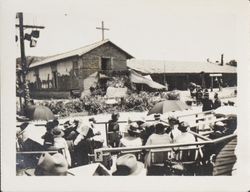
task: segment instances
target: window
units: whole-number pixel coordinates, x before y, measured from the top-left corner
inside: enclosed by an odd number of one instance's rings
[[[103,71],[107,70],[111,70],[111,58],[101,58],[101,70],[105,70]]]

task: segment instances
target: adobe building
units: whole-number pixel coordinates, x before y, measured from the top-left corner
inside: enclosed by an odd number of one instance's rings
[[[27,75],[27,80],[29,81],[29,85],[32,97],[35,98],[39,97],[41,98],[50,97],[61,98],[65,98],[69,97],[72,90],[77,90],[82,91],[90,88],[92,79],[87,79],[98,73],[96,72],[101,72],[105,73],[117,71],[127,71],[127,60],[133,58],[131,55],[110,41],[111,40],[106,39],[84,47],[60,54],[48,57],[40,61],[32,63],[29,67],[29,72]]]
[[[144,60],[132,59],[128,61],[128,67],[133,70],[142,74],[143,75],[150,75],[153,81],[155,81],[163,85],[168,84],[168,90],[178,89],[179,90],[187,90],[190,82],[196,83],[196,84],[200,85],[205,88],[218,88],[218,80],[224,86],[232,87],[237,86],[237,76],[236,67],[227,65],[222,63],[200,62],[173,61],[151,60]]]

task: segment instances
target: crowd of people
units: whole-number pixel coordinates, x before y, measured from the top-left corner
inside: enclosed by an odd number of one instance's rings
[[[99,131],[95,131],[95,119],[91,118],[87,121],[75,120],[66,121],[61,126],[57,120],[49,121],[45,124],[46,129],[46,133],[40,137],[44,140],[42,145],[32,140],[25,134],[25,130],[29,123],[23,123],[18,127],[16,135],[17,137],[17,151],[40,151],[43,155],[43,151],[52,152],[58,152],[63,156],[58,159],[64,159],[68,168],[72,168],[86,165],[92,162],[91,155],[93,156],[95,149],[102,148],[104,145],[104,137]],[[138,147],[142,146],[192,143],[196,142],[200,139],[190,132],[190,127],[188,123],[184,121],[179,121],[176,116],[170,115],[167,122],[163,121],[160,114],[154,114],[154,121],[146,122],[144,118],[141,118],[135,121],[129,120],[125,131],[121,132],[120,128],[119,117],[120,117],[118,111],[111,114],[111,120],[108,121],[108,128],[107,139],[108,147],[116,148],[117,147]],[[237,118],[229,118],[223,122],[216,122],[212,128],[213,132],[209,134],[209,138],[214,139],[231,134],[236,130],[237,122]],[[129,157],[139,162],[144,164],[147,169],[147,174],[152,175],[165,174],[158,171],[164,169],[158,169],[151,165],[149,160],[150,156],[148,150],[137,150],[139,152]],[[30,167],[37,167],[41,158],[40,154],[28,154],[18,157],[17,162],[17,170],[26,169]],[[110,170],[114,163],[112,158],[113,154],[111,153],[106,157],[104,165]],[[124,162],[124,158],[120,154],[116,154],[118,158],[116,161],[116,172],[118,167],[117,163],[121,165]],[[185,169],[187,174],[193,174],[194,168],[187,166]],[[173,154],[177,154],[179,150],[186,147],[176,147]],[[195,158],[202,158],[203,154],[200,150]],[[46,157],[41,156],[46,159],[53,159],[51,155],[46,153]],[[214,148],[209,148],[207,154],[212,154]],[[39,175],[43,175],[41,166],[39,166]],[[120,170],[114,174],[119,175]],[[49,173],[53,175],[57,173]]]

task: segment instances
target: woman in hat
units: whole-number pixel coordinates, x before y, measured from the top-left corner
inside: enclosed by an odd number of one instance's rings
[[[165,133],[165,129],[167,126],[167,124],[160,122],[158,122],[155,126],[155,133],[152,134],[148,139],[146,143],[146,145],[152,145],[167,144],[171,143],[171,139],[169,135]]]
[[[131,123],[129,127],[128,128],[127,133],[128,131],[128,136],[124,137],[120,140],[120,142],[119,146],[123,147],[134,146],[141,146],[142,144],[142,139],[140,137],[141,133],[141,129],[140,131],[138,124],[137,126],[137,123]]]
[[[54,138],[54,142],[53,147],[56,149],[60,150],[65,157],[67,161],[69,166],[71,166],[71,158],[70,153],[68,147],[68,145],[66,141],[63,137],[64,133],[60,128],[57,127],[53,129],[52,132],[51,132]]]
[[[166,131],[167,135],[168,133],[171,139],[173,143],[175,139],[178,135],[180,135],[181,134],[179,128],[178,130],[179,125],[179,121],[177,117],[174,115],[170,115],[168,118],[169,127],[167,127]]]

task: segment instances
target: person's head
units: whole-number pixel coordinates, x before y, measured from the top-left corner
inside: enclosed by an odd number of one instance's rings
[[[19,142],[24,142],[27,138],[28,140],[28,135],[25,130],[29,124],[28,122],[26,122],[22,123],[19,127],[18,126],[16,132],[16,136]]]
[[[219,121],[215,123],[214,126],[214,130],[215,132],[218,131],[222,132],[225,131],[225,124],[221,121]]]
[[[155,113],[154,118],[156,121],[160,120],[161,115],[160,114],[156,114]]]
[[[204,92],[204,99],[209,99],[209,95],[208,91],[206,92]]]
[[[125,154],[127,155],[120,156],[116,161],[116,171],[111,175],[116,176],[133,176],[146,175],[146,173],[144,170],[144,164],[138,161],[137,160],[135,156],[136,155],[130,154]]]
[[[111,119],[115,121],[117,121],[118,120],[120,116],[118,112],[113,112],[111,116]]]
[[[135,123],[131,123],[127,131],[128,131],[128,134],[133,137],[138,137],[140,135],[141,131],[139,128],[138,124],[134,122]]]
[[[136,121],[138,125],[139,126],[140,126],[146,122],[144,118],[142,117],[141,117]]]
[[[64,133],[60,128],[56,127],[54,129],[53,128],[51,132],[55,139],[56,138],[61,137],[65,134]]]
[[[184,121],[180,122],[180,123],[178,127],[179,130],[183,133],[187,132],[189,127],[190,127],[188,123]]]
[[[47,153],[42,154],[41,157],[40,157],[36,168],[34,174],[38,176],[50,176],[48,175],[55,176],[63,176],[67,175],[68,168],[68,164],[65,158],[62,154],[58,153],[51,155],[50,154],[46,152]]]
[[[174,115],[170,115],[168,118],[169,125],[172,126],[177,125],[179,122],[178,118]]]
[[[47,130],[47,131],[51,131],[54,127],[55,129],[55,125],[54,121],[51,120],[47,122],[45,126]]]
[[[219,96],[218,93],[215,93],[214,95],[214,99],[218,99]]]
[[[165,129],[167,126],[167,125],[161,122],[160,122],[156,124],[155,125],[155,133],[158,134],[164,134],[165,133]]]
[[[96,123],[96,119],[93,117],[91,118],[89,118],[89,122]]]

